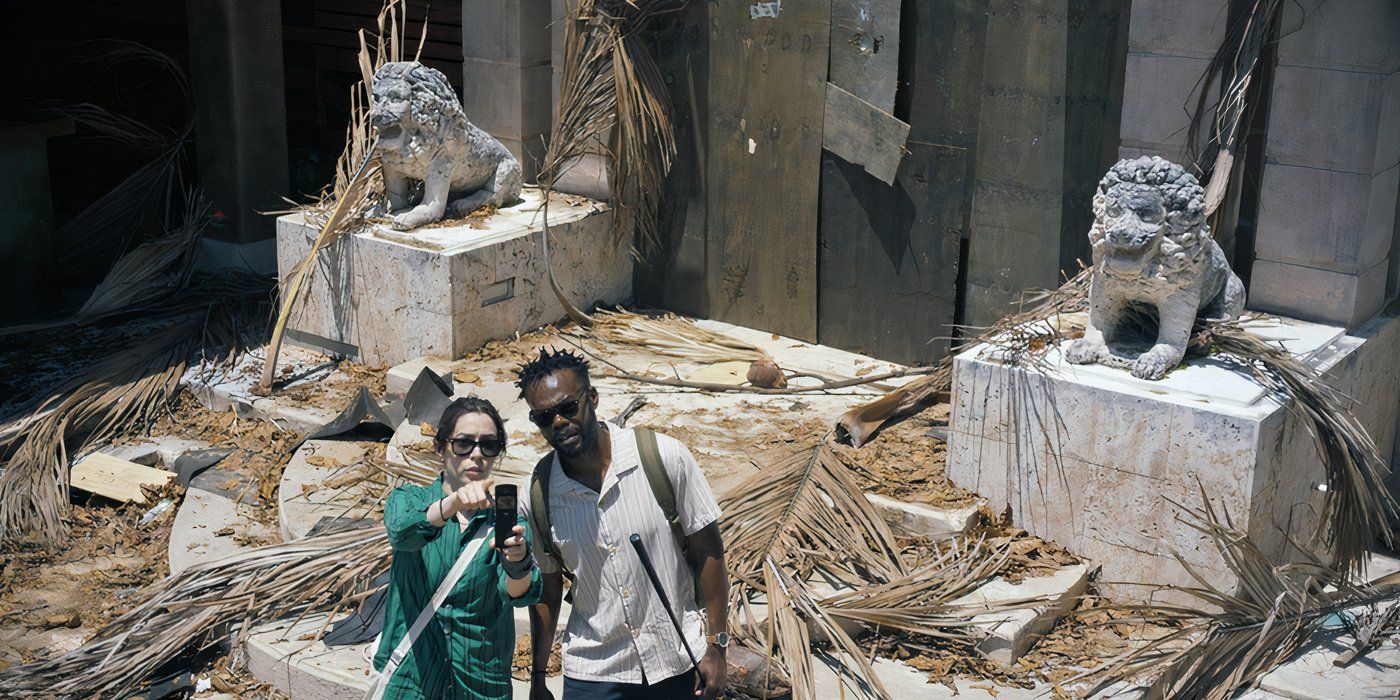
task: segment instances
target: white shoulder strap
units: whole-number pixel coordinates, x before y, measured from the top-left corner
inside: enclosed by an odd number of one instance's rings
[[[483,522],[477,529],[432,597],[390,656],[380,676],[386,685],[409,652],[417,638],[431,620],[437,610],[459,581],[467,567],[486,540],[492,529],[489,520]]]

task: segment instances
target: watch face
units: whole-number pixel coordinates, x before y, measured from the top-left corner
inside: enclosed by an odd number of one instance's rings
[[[715,643],[723,648],[729,645],[730,638],[727,632],[721,632],[715,635]]]

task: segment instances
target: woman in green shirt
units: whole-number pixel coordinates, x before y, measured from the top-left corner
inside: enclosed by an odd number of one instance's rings
[[[446,408],[437,427],[435,444],[443,459],[443,473],[429,486],[404,485],[392,490],[385,504],[384,521],[394,550],[382,633],[373,665],[380,672],[477,530],[492,525],[491,493],[493,468],[507,441],[502,420],[491,402],[472,397],[457,399]],[[493,536],[488,547],[482,546],[391,678],[385,692],[385,698],[497,700],[511,697],[511,663],[515,638],[513,607],[526,607],[538,601],[541,587],[540,576],[527,549],[526,520],[518,515],[518,523],[502,551],[495,551]]]

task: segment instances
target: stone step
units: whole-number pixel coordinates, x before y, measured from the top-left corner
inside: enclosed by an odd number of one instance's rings
[[[982,638],[976,647],[984,656],[1008,667],[1033,647],[1076,602],[1084,594],[1088,580],[1088,566],[1078,564],[1065,567],[1047,576],[1028,578],[1014,584],[1001,577],[996,578],[969,595],[950,601],[950,605],[990,605],[1042,597],[1048,598],[1050,602],[1034,608],[977,615],[972,618],[975,630]]]
[[[314,405],[292,399],[284,395],[266,397],[256,395],[253,390],[260,380],[266,346],[243,356],[233,369],[210,376],[203,376],[198,368],[191,368],[183,380],[189,390],[202,405],[211,410],[220,411],[235,410],[240,417],[267,420],[286,430],[304,435],[322,426],[338,415],[342,407],[329,400],[326,405]],[[290,388],[327,378],[335,371],[335,360],[326,355],[284,343],[278,358],[278,375],[282,380],[293,379],[284,388]]]
[[[964,534],[976,522],[979,504],[952,508],[908,502],[878,494],[866,493],[867,498],[880,512],[884,520],[895,533],[907,537],[924,537],[934,540],[941,540]]]
[[[194,564],[222,559],[255,547],[258,542],[280,542],[279,533],[252,517],[252,506],[238,502],[241,495],[246,501],[251,489],[255,487],[246,476],[223,470],[216,466],[197,475],[192,481],[175,515],[168,546],[168,559],[172,575],[180,573]]]
[[[300,446],[284,469],[279,487],[278,499],[280,532],[285,541],[301,539],[324,517],[356,519],[370,517],[382,508],[358,481],[339,486],[327,485],[359,468],[370,443],[329,440],[308,440]]]

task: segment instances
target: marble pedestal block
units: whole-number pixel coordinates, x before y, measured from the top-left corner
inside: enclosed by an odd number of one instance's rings
[[[394,365],[423,356],[459,357],[490,340],[505,338],[567,317],[549,286],[542,253],[542,192],[529,186],[522,191],[523,201],[483,219],[469,219],[459,225],[426,227],[405,233],[376,225],[347,236],[320,254],[306,284],[305,297],[296,307],[288,327],[288,341],[370,364]],[[549,205],[551,255],[555,277],[570,300],[584,308],[598,301],[611,306],[629,301],[632,291],[632,260],[627,241],[614,241],[606,205],[582,197],[554,194]],[[297,214],[279,217],[277,236],[278,269],[283,280],[307,254],[318,230]]]
[[[1100,586],[1123,600],[1190,600],[1183,596],[1129,583],[1196,585],[1174,554],[1193,565],[1207,580],[1228,590],[1236,583],[1206,538],[1191,527],[1182,507],[1200,509],[1203,495],[1278,561],[1296,560],[1299,553],[1288,541],[1307,542],[1322,504],[1324,475],[1311,435],[1299,414],[1267,393],[1246,370],[1218,358],[1196,358],[1157,383],[1133,378],[1128,372],[1105,367],[1069,365],[1052,349],[1043,372],[1001,364],[994,349],[981,344],[955,357],[947,474],[958,485],[979,493],[996,512],[1008,510],[1014,523],[1101,566]],[[1347,336],[1340,328],[1288,320],[1253,322],[1251,329],[1274,340],[1327,374],[1329,383],[1359,400],[1356,412],[1387,456],[1393,443],[1400,354],[1393,351],[1400,332],[1397,319],[1381,318],[1364,328],[1370,335]]]

